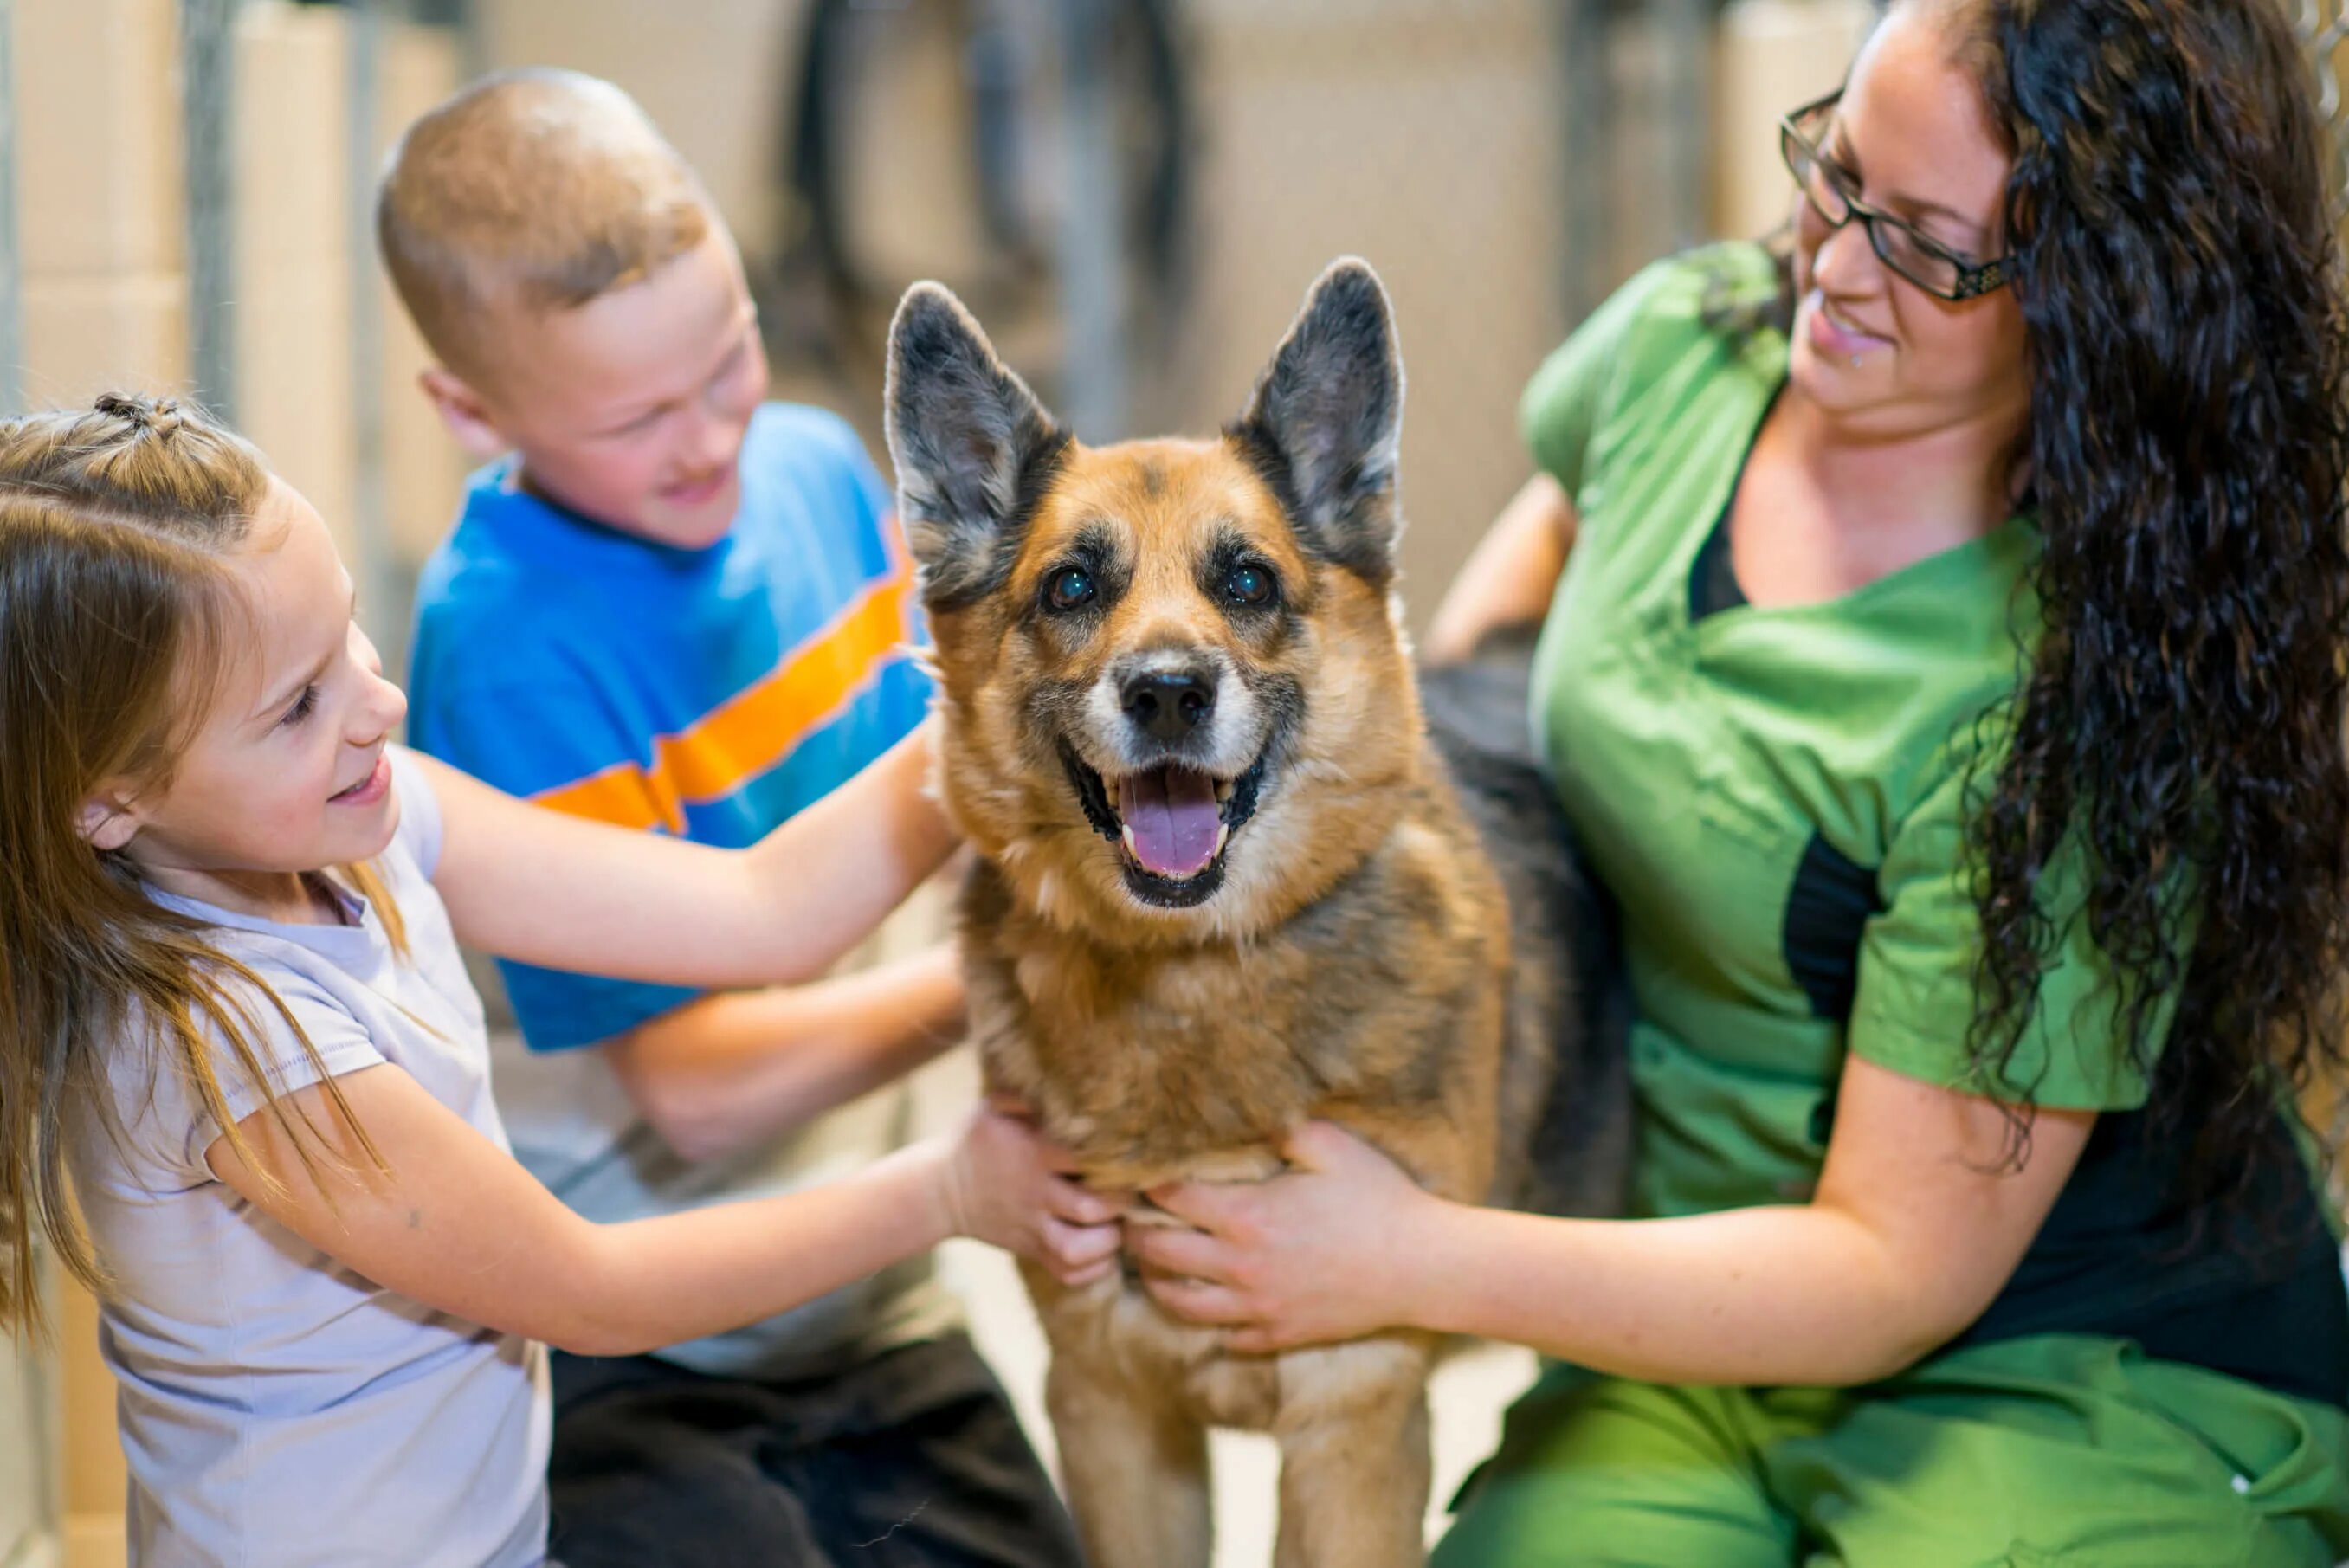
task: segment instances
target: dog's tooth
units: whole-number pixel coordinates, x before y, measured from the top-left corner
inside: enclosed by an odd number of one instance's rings
[[[1127,852],[1139,861],[1140,856],[1132,826],[1121,824],[1121,835],[1123,846]]]
[[[1216,786],[1216,797],[1220,803],[1228,803],[1234,792],[1234,782],[1230,780],[1219,780]]]
[[[1214,851],[1214,856],[1220,856],[1223,852],[1230,836],[1230,830],[1228,824],[1218,822]]]

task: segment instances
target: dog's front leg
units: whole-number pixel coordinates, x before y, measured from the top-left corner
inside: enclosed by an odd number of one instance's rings
[[[1213,1542],[1206,1430],[1165,1394],[1092,1367],[1077,1358],[1056,1355],[1047,1377],[1046,1400],[1058,1442],[1064,1484],[1091,1568],[1207,1568]]]
[[[1275,1568],[1419,1568],[1424,1562],[1423,1523],[1431,1486],[1432,1458],[1425,1381],[1431,1357],[1428,1347],[1413,1339],[1383,1338],[1285,1354],[1281,1358],[1282,1408],[1276,1432],[1282,1457]]]

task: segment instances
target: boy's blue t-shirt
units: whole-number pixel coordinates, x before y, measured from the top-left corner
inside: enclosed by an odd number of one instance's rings
[[[600,526],[519,488],[512,459],[474,475],[458,523],[421,576],[409,687],[411,743],[504,790],[574,814],[729,848],[744,847],[845,781],[917,726],[926,711],[930,685],[911,654],[919,634],[910,565],[896,533],[890,494],[850,426],[821,409],[771,403],[754,415],[740,460],[742,500],[728,537],[700,552],[671,548]],[[550,1052],[605,1041],[694,997],[698,992],[501,962],[514,1012],[531,1048]]]

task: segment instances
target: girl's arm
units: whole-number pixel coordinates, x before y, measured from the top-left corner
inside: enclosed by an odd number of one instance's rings
[[[947,858],[954,832],[926,790],[932,724],[926,724],[842,787],[807,808],[747,851],[730,851],[576,819],[518,800],[428,757],[418,756],[441,808],[442,842],[432,877],[460,941],[501,955],[549,967],[712,989],[812,980],[854,946]]]
[[[1305,1169],[1254,1187],[1180,1186],[1150,1195],[1199,1231],[1133,1227],[1127,1244],[1151,1273],[1151,1289],[1168,1308],[1197,1321],[1239,1326],[1235,1348],[1264,1350],[1405,1326],[1509,1340],[1612,1376],[1677,1384],[1850,1385],[1886,1377],[1949,1341],[1981,1315],[2012,1275],[2075,1164],[2095,1119],[2093,1112],[2040,1111],[2020,1171],[2003,1163],[2005,1124],[1994,1103],[1904,1077],[1856,1057],[1847,1063],[1822,1181],[1810,1202],[1644,1222],[1563,1220],[1451,1203],[1426,1194],[1381,1155],[1336,1129],[1318,1124],[1295,1135],[1289,1156]]]
[[[1538,471],[1513,498],[1456,576],[1437,610],[1422,645],[1425,663],[1438,665],[1466,659],[1485,634],[1501,626],[1541,621],[1547,614],[1576,535],[1577,519],[1570,498],[1552,476]]]
[[[688,1161],[711,1161],[774,1136],[903,1076],[936,1057],[958,1038],[964,1021],[963,991],[955,954],[944,947],[858,974],[799,985],[711,994],[636,1026],[601,1047],[616,1076],[647,1121],[674,1151]]]
[[[788,1194],[608,1226],[584,1221],[397,1066],[379,1064],[338,1078],[346,1101],[389,1169],[377,1171],[321,1085],[287,1096],[286,1109],[318,1132],[319,1177],[307,1173],[272,1109],[264,1107],[238,1123],[260,1166],[277,1177],[274,1190],[218,1139],[207,1151],[214,1175],[288,1230],[378,1284],[456,1316],[586,1355],[631,1355],[765,1319],[926,1250],[951,1234],[970,1235],[1035,1259],[1071,1284],[1099,1277],[1115,1265],[1115,1206],[1055,1172],[1056,1156],[1025,1126],[992,1109],[976,1112],[959,1136],[906,1148],[838,1182]]]

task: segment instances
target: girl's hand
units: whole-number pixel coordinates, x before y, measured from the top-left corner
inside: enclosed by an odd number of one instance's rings
[[[1071,1178],[1076,1168],[1067,1154],[1044,1139],[1030,1123],[994,1105],[982,1105],[974,1111],[940,1165],[940,1196],[953,1233],[974,1237],[1040,1264],[1065,1285],[1085,1285],[1105,1277],[1118,1266],[1122,1201],[1091,1191]]]
[[[1125,1247],[1143,1264],[1145,1284],[1162,1305],[1188,1321],[1231,1327],[1230,1348],[1253,1353],[1354,1337],[1414,1321],[1419,1227],[1440,1222],[1443,1202],[1425,1191],[1385,1155],[1333,1124],[1314,1121],[1290,1134],[1281,1151],[1294,1169],[1261,1182],[1240,1185],[1183,1183],[1149,1191],[1152,1201],[1196,1229],[1129,1226]]]
[[[414,758],[440,809],[442,844],[430,875],[461,943],[504,957],[579,972],[710,989],[736,989],[812,982],[861,941],[947,857],[956,843],[953,829],[927,791],[936,720],[932,718],[836,789],[797,813],[747,851],[722,850],[666,834],[593,821],[513,799],[427,756]]]

